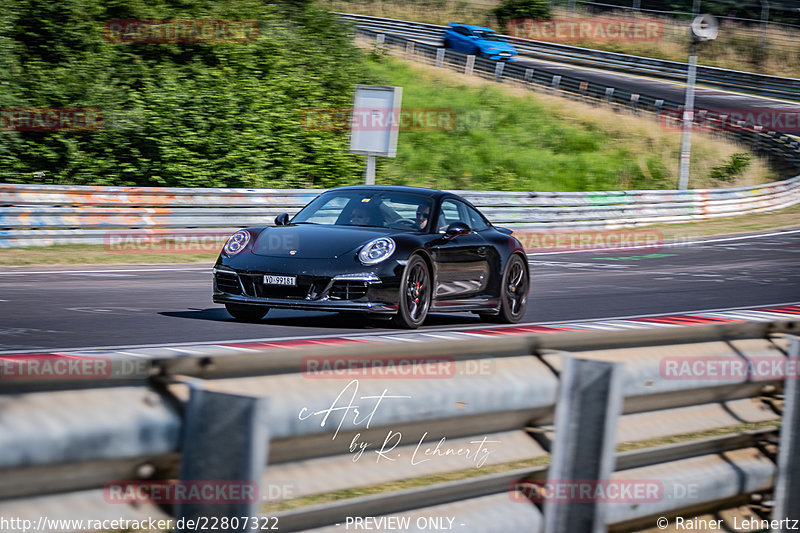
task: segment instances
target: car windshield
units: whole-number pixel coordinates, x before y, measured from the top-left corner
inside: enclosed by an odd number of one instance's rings
[[[479,30],[475,30],[475,34],[479,36],[482,40],[495,41],[499,41],[500,39],[497,33],[493,31]]]
[[[312,224],[377,227],[414,231],[427,230],[432,204],[431,199],[423,195],[398,191],[349,190],[351,191],[333,191],[322,194],[311,202],[296,215],[291,222],[297,224]]]

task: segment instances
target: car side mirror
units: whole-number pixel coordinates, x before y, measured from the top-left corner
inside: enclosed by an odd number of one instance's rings
[[[470,234],[471,230],[468,225],[462,222],[454,222],[448,226],[445,232],[445,238],[449,240],[461,235],[465,235]]]
[[[289,215],[287,213],[283,213],[276,216],[275,221],[276,226],[283,226],[288,224],[290,219]]]

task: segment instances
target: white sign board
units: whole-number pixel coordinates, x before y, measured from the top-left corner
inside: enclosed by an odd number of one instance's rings
[[[350,153],[390,157],[396,156],[402,95],[402,87],[357,85],[351,117],[351,125]]]

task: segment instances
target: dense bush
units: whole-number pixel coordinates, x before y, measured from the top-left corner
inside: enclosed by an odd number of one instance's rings
[[[346,132],[307,131],[301,124],[302,109],[350,106],[355,83],[368,83],[360,51],[353,45],[347,28],[334,16],[302,0],[269,5],[261,0],[214,1],[210,0],[112,0],[101,3],[94,0],[5,0],[0,15],[0,108],[98,108],[104,111],[104,128],[97,131],[0,131],[0,181],[130,185],[282,187],[325,187],[359,181],[363,161],[348,153]],[[190,19],[258,20],[260,37],[252,43],[114,43],[103,37],[104,22],[121,19],[153,20]]]
[[[493,10],[493,12],[501,28],[505,29],[510,21],[517,19],[551,19],[550,4],[547,0],[504,0],[501,4]]]
[[[711,170],[709,175],[713,179],[721,181],[732,181],[739,176],[749,167],[752,156],[750,153],[744,152],[738,152],[731,155],[730,161],[720,166],[715,167]]]

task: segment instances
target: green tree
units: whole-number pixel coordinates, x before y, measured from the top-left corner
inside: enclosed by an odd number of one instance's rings
[[[349,154],[347,132],[311,131],[301,123],[304,108],[349,107],[355,83],[368,83],[361,52],[352,44],[348,28],[335,16],[303,0],[271,6],[260,0],[239,0],[229,3],[206,0],[112,0],[102,3],[91,0],[5,0],[11,7],[0,12],[0,108],[101,108],[105,127],[96,131],[0,131],[0,181],[122,185],[275,187],[325,187],[358,182],[363,161]],[[258,38],[251,42],[156,43],[152,42],[116,43],[104,38],[103,27],[108,20],[204,19],[258,21]]]
[[[501,4],[493,10],[493,12],[498,21],[499,27],[506,28],[509,22],[518,19],[551,19],[550,5],[547,0],[504,0]]]

